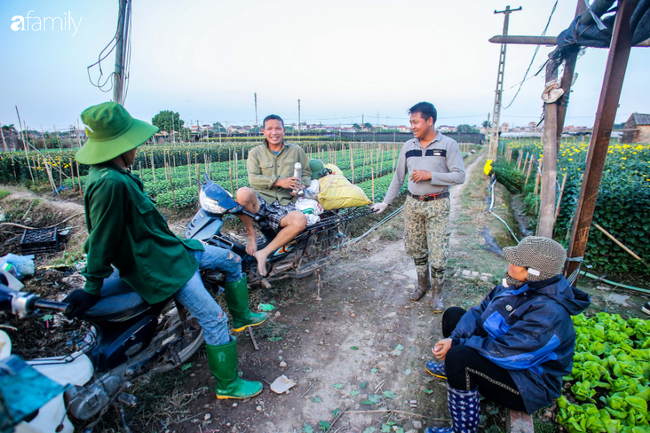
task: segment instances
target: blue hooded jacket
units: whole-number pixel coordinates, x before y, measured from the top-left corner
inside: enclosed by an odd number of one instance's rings
[[[562,274],[546,280],[527,283],[518,288],[496,286],[478,306],[465,313],[450,336],[455,344],[461,344],[472,348],[497,365],[508,370],[520,393],[528,412],[532,413],[542,407],[550,405],[554,399],[561,395],[562,377],[570,373],[572,369],[576,335],[571,316],[579,314],[589,306],[590,300],[586,293],[570,285]]]

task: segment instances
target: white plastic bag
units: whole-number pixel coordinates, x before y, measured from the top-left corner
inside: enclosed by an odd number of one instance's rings
[[[310,181],[310,186],[304,190],[304,198],[317,200],[318,195],[320,191],[320,184],[317,178]]]
[[[0,259],[0,268],[10,273],[20,280],[26,276],[34,274],[35,268],[33,260],[35,256],[31,255],[23,256],[11,254],[8,254]]]
[[[324,212],[323,207],[316,200],[300,197],[296,202],[295,206],[297,210],[299,210],[305,214],[309,214],[317,216]]]

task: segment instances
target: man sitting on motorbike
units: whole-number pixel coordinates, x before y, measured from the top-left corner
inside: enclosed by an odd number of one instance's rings
[[[82,273],[86,280],[84,290],[73,291],[64,301],[73,305],[71,317],[80,317],[100,299],[103,282],[113,271],[112,265],[118,270],[122,279],[149,304],[159,303],[173,296],[177,302],[186,307],[202,326],[206,343],[209,368],[217,380],[216,393],[218,398],[247,398],[259,394],[263,388],[260,382],[245,381],[238,376],[237,340],[229,334],[226,315],[205,288],[198,269],[218,269],[226,274],[225,293],[235,332],[266,321],[266,314],[250,312],[246,276],[242,275],[240,257],[225,249],[204,245],[196,240],[182,240],[170,230],[164,218],[144,191],[142,180],[126,169],[134,163],[137,147],[151,138],[158,128],[139,120],[133,119],[123,107],[113,101],[88,108],[80,115],[89,138],[76,155],[77,162],[91,166],[87,175],[84,205],[89,236],[85,244],[87,263]]]
[[[295,209],[296,191],[309,187],[311,176],[307,156],[300,146],[285,143],[283,139],[285,132],[283,121],[278,115],[268,115],[263,122],[264,143],[249,151],[247,165],[250,187],[239,188],[236,199],[248,212],[265,216],[271,228],[277,232],[277,236],[261,250],[257,251],[257,235],[251,218],[241,214],[242,221],[246,227],[248,236],[246,252],[256,258],[258,265],[258,271],[261,276],[267,276],[266,261],[270,254],[296,237],[307,226],[307,219],[303,213]],[[302,178],[293,177],[295,162],[300,162],[302,167]]]

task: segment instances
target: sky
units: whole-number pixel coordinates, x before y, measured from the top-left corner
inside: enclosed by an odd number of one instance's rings
[[[255,124],[254,93],[258,97],[258,120],[271,113],[281,115],[287,123],[297,122],[299,98],[302,121],[335,125],[365,122],[395,125],[408,125],[408,108],[421,100],[432,102],[438,110],[438,125],[481,124],[493,109],[500,45],[488,43],[489,38],[502,32],[504,14],[493,14],[509,5],[523,10],[510,14],[510,35],[541,35],[554,5],[554,0],[524,0],[516,2],[485,0],[412,0],[404,2],[379,0],[277,1],[206,1],[133,0],[130,76],[125,106],[134,117],[149,121],[161,110],[175,110],[187,124]],[[0,124],[17,124],[16,108],[30,129],[61,130],[75,124],[84,108],[110,100],[113,93],[105,93],[91,84],[87,67],[97,61],[99,54],[115,34],[119,0],[1,0],[0,5],[0,43],[4,61],[0,73]],[[589,48],[576,64],[577,77],[568,109],[566,125],[593,126],[607,59],[607,50]],[[623,122],[634,112],[650,113],[649,48],[632,49],[616,121]],[[541,94],[544,87],[543,73],[526,81],[512,106],[502,111],[501,120],[515,126],[539,121],[542,110]],[[508,45],[502,106],[510,104],[534,53],[533,46]],[[577,0],[559,0],[546,35],[556,36],[571,23]],[[529,77],[540,69],[552,47],[540,47]],[[12,31],[13,17],[30,15],[28,30]],[[101,62],[105,74],[114,70],[114,55]],[[96,81],[100,72],[94,66],[89,75]]]

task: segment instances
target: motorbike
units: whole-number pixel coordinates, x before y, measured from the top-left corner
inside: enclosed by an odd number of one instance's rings
[[[150,306],[115,273],[105,280],[101,293],[101,300],[80,317],[86,332],[81,332],[70,341],[71,349],[67,355],[27,360],[27,364],[45,376],[62,385],[70,385],[63,394],[56,397],[40,408],[37,415],[27,422],[23,422],[16,427],[16,431],[72,433],[74,428],[69,418],[87,422],[95,418],[83,431],[90,433],[106,411],[113,406],[121,414],[124,431],[130,432],[125,419],[123,405],[134,407],[137,402],[135,397],[127,392],[132,380],[142,376],[165,372],[178,367],[190,358],[203,344],[203,330],[196,319],[180,304],[174,305],[172,299]],[[14,314],[26,319],[36,316],[38,310],[68,313],[69,304],[45,300],[34,294],[14,291],[0,283],[0,310]]]
[[[202,182],[199,197],[200,208],[187,226],[185,232],[185,239],[196,239],[206,244],[228,249],[242,258],[242,269],[247,275],[248,282],[252,284],[259,283],[269,288],[271,281],[289,278],[302,278],[310,275],[323,266],[336,250],[346,242],[345,227],[349,221],[372,213],[368,208],[353,208],[327,211],[320,215],[318,222],[308,226],[290,242],[282,246],[272,253],[267,260],[267,276],[262,277],[258,272],[256,259],[246,253],[245,246],[232,236],[221,232],[226,215],[248,215],[258,224],[262,237],[258,239],[258,250],[263,248],[276,237],[276,233],[268,224],[265,216],[250,213],[237,203],[230,193],[212,180],[205,173],[205,182]],[[202,275],[205,286],[213,289],[222,284],[225,276],[217,271],[210,271]]]

